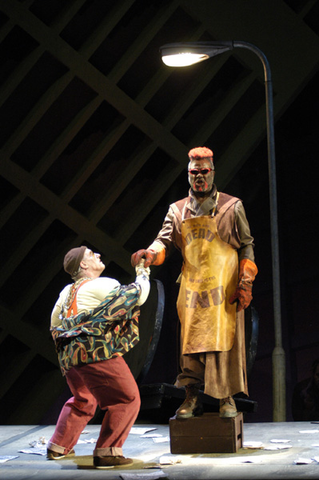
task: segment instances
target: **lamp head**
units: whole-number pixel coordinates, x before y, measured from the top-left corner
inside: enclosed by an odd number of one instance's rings
[[[233,41],[224,41],[222,42],[196,42],[176,43],[166,44],[160,47],[160,52],[163,62],[168,66],[182,67],[191,65],[208,59],[209,58],[230,50],[233,48]]]

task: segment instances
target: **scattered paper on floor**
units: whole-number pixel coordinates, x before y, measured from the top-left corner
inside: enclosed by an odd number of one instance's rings
[[[272,451],[277,450],[281,450],[293,448],[292,447],[291,445],[283,444],[272,444],[274,445],[265,446],[265,450]]]
[[[295,460],[294,459],[294,464],[300,465],[301,464],[309,464],[313,462],[314,461],[310,458],[299,458]]]
[[[162,443],[169,442],[170,440],[169,436],[165,436],[167,437],[155,438],[153,438],[153,442],[156,443]]]
[[[43,456],[47,454],[47,448],[44,446],[38,446],[40,447],[36,447],[29,449],[25,449],[17,451],[20,453],[30,454],[41,455]]]
[[[289,443],[292,441],[288,439],[273,439],[269,441],[272,443]]]
[[[132,427],[129,433],[131,434],[138,435],[142,435],[146,433],[151,431],[156,430],[156,428],[146,427]]]
[[[18,458],[20,456],[0,456],[0,463],[4,463],[11,460]]]
[[[180,463],[182,463],[181,459],[179,457],[171,456],[163,456],[159,458],[159,464],[162,465],[174,465]]]
[[[254,449],[263,448],[263,443],[259,441],[251,441],[249,442],[244,442],[243,444],[243,448],[249,448]]]

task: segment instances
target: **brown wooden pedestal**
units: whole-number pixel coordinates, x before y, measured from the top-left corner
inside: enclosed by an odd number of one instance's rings
[[[178,454],[205,453],[233,453],[243,446],[243,413],[238,413],[236,417],[228,418],[220,418],[218,413],[205,413],[204,415],[187,419],[176,419],[176,417],[170,418],[169,423],[170,439],[171,453]]]

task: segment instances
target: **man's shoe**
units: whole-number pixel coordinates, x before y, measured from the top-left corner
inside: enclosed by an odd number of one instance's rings
[[[62,454],[49,449],[47,449],[47,459],[52,460],[59,460],[66,457],[70,457],[75,455],[75,451],[73,449],[68,453]]]
[[[199,416],[203,414],[203,407],[198,395],[199,395],[199,385],[186,385],[186,398],[183,403],[176,412],[176,419],[185,419],[190,418],[195,416]]]
[[[93,460],[94,466],[95,468],[104,469],[118,467],[122,467],[128,466],[133,464],[133,460],[130,458],[126,458],[123,456],[95,456]]]
[[[236,405],[234,400],[231,396],[220,400],[219,415],[220,417],[225,418],[235,417],[237,414],[237,410]]]

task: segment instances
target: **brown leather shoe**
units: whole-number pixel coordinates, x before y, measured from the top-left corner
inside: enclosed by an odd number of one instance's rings
[[[133,460],[130,458],[126,458],[123,456],[94,456],[93,463],[94,463],[94,467],[100,469],[104,469],[118,467],[123,467],[128,466],[133,464]]]
[[[228,397],[220,400],[219,415],[220,417],[225,418],[235,417],[237,414],[237,410],[236,405],[234,399],[230,396]]]
[[[72,448],[69,453],[61,454],[63,453],[58,453],[52,450],[48,449],[47,450],[47,459],[52,460],[58,460],[62,459],[66,457],[70,457],[75,455],[75,452]]]
[[[176,412],[176,419],[184,419],[202,415],[203,413],[203,407],[198,395],[199,395],[199,385],[195,384],[196,385],[186,385],[186,398],[182,404]]]

